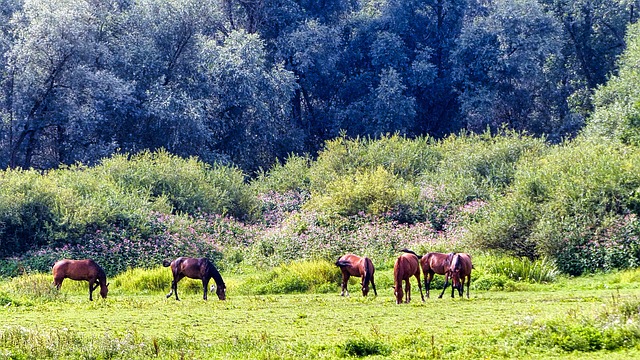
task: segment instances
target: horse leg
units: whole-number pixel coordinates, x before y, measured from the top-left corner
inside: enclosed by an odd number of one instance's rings
[[[407,278],[405,281],[405,287],[406,299],[406,303],[409,303],[411,299],[410,293],[411,291],[410,278]]]
[[[170,291],[166,296],[166,298],[169,298],[173,295],[174,291],[175,281],[175,277],[172,281],[170,289]]]
[[[418,286],[420,291],[422,302],[425,302],[425,299],[423,294],[421,281],[419,271],[415,276],[417,280]]]
[[[204,278],[202,279],[203,285],[203,298],[206,302],[207,298],[207,288],[209,280],[209,279]]]
[[[443,295],[449,283],[449,274],[447,273],[445,273],[445,281],[443,289],[441,293],[438,298],[442,298]]]
[[[65,278],[54,278],[54,285],[58,291],[59,290],[60,290],[62,283],[64,279]]]
[[[430,298],[430,284],[432,280],[433,276],[433,274],[429,272],[430,273],[425,274],[425,287],[426,297],[429,298]]]
[[[94,281],[90,280],[89,281],[89,300],[92,301],[93,301],[92,297],[92,293],[95,289],[94,285]]]
[[[345,271],[343,271],[342,274],[342,289],[341,296],[347,296],[349,295],[347,287],[348,285],[348,281],[350,277],[350,275]]]

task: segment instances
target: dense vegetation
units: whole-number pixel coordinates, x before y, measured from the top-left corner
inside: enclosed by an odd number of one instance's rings
[[[212,167],[197,159],[182,159],[165,151],[107,158],[95,167],[72,166],[40,173],[33,170],[7,170],[0,173],[0,238],[5,274],[19,273],[23,269],[48,271],[55,258],[93,256],[113,275],[132,267],[155,267],[165,258],[181,255],[209,256],[228,272],[256,266],[266,269],[298,259],[334,260],[348,250],[373,257],[378,264],[390,263],[402,247],[410,247],[419,252],[464,250],[477,254],[483,250],[535,259],[549,259],[563,272],[570,274],[636,267],[640,262],[640,224],[637,217],[640,182],[640,151],[635,147],[612,142],[598,143],[584,138],[554,146],[532,137],[510,133],[494,136],[487,134],[479,135],[465,134],[438,140],[427,138],[408,139],[396,135],[375,140],[338,138],[328,142],[316,160],[293,155],[247,184],[240,170],[225,166]]]
[[[92,165],[119,150],[128,153],[164,148],[182,157],[197,156],[207,163],[233,163],[251,176],[291,153],[315,155],[326,140],[334,139],[343,131],[350,137],[392,134],[441,137],[464,130],[479,132],[505,127],[541,136],[555,143],[575,136],[588,120],[594,105],[605,105],[612,96],[602,95],[592,102],[591,94],[617,71],[616,60],[625,48],[627,28],[638,20],[638,1],[593,0],[521,0],[329,1],[265,0],[248,1],[190,0],[93,1],[79,0],[0,0],[0,167],[49,169],[81,162]]]

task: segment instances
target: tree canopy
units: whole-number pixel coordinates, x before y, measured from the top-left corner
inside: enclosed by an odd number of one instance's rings
[[[0,0],[0,167],[47,169],[78,162],[91,164],[113,153],[163,149],[181,156],[197,156],[206,162],[234,164],[250,174],[292,154],[316,154],[327,140],[341,135],[378,137],[392,132],[410,137],[425,136],[440,137],[463,130],[475,132],[510,128],[554,141],[577,136],[597,105],[593,122],[607,128],[610,116],[635,125],[635,115],[605,115],[602,109],[616,103],[613,89],[620,82],[617,78],[597,92],[594,105],[592,94],[616,72],[617,60],[628,42],[632,52],[638,31],[634,26],[627,35],[627,27],[638,20],[638,1],[584,0],[570,2],[551,0],[498,0],[489,2],[470,0],[372,0],[311,2],[299,0],[143,0],[139,1],[35,0]],[[632,71],[631,53],[620,60],[620,79]],[[638,143],[633,132],[620,135],[629,143]],[[626,106],[634,112],[635,100]]]

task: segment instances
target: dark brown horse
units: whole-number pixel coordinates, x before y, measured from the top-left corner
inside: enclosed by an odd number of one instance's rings
[[[374,274],[375,270],[372,261],[366,257],[362,257],[352,254],[346,254],[338,259],[335,264],[341,269],[342,275],[342,290],[341,295],[343,296],[348,295],[347,285],[350,276],[361,277],[361,288],[363,296],[367,296],[369,291],[369,283],[370,283],[376,297],[377,293],[374,280]]]
[[[424,297],[420,280],[420,269],[418,255],[408,253],[399,256],[394,265],[394,289],[397,304],[401,304],[403,301],[402,281],[405,281],[406,302],[409,303],[411,299],[410,293],[411,289],[410,280],[411,276],[415,276],[417,280],[423,303],[424,301]]]
[[[100,285],[100,294],[103,299],[107,297],[109,283],[106,282],[106,275],[103,269],[92,259],[78,260],[72,260],[64,259],[55,263],[52,269],[55,287],[59,290],[64,279],[67,278],[74,280],[81,280],[88,281],[89,285],[89,300],[93,301],[92,294],[95,289]]]
[[[460,297],[463,297],[464,291],[464,284],[467,283],[467,298],[469,298],[469,290],[471,278],[471,274],[473,267],[471,259],[471,256],[465,253],[458,253],[453,256],[446,277],[452,279],[452,292],[451,297],[454,298],[454,289],[457,289]],[[446,281],[445,283],[445,289],[446,287]]]
[[[408,249],[404,249],[400,251],[416,255],[420,259],[420,263],[425,280],[425,287],[427,298],[430,298],[430,285],[435,274],[444,275],[449,268],[452,259],[455,253],[447,253],[449,254],[432,252],[422,256],[418,255],[414,252]],[[448,279],[445,275],[445,289],[448,285]],[[440,299],[443,295],[444,291],[439,296]]]
[[[167,267],[171,266],[173,277],[170,293],[165,296],[168,298],[175,293],[176,300],[179,300],[177,292],[177,284],[182,278],[186,277],[194,279],[201,279],[203,284],[203,299],[207,301],[207,286],[212,277],[217,286],[216,293],[220,300],[226,300],[226,286],[220,274],[212,262],[205,258],[196,258],[180,257],[171,262],[167,261],[168,260],[163,261],[163,266]]]

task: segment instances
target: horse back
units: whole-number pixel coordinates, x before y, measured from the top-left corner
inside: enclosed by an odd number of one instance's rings
[[[429,253],[422,257],[421,261],[421,265],[425,274],[429,273],[433,273],[441,275],[445,274],[449,267],[452,258],[452,254],[449,254],[433,252]]]
[[[54,263],[53,270],[54,279],[59,279],[68,278],[74,280],[84,280],[107,279],[104,271],[93,259],[75,260],[64,259]]]
[[[336,262],[336,264],[342,271],[347,273],[352,276],[359,277],[364,276],[365,266],[364,268],[366,258],[362,258],[359,256],[352,254],[346,254],[339,258]]]
[[[407,279],[414,275],[419,274],[420,270],[419,262],[417,256],[407,253],[400,256],[396,261],[394,268],[394,272],[396,279]]]

